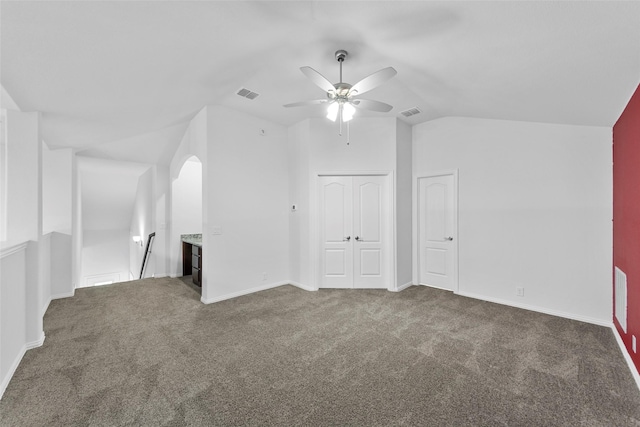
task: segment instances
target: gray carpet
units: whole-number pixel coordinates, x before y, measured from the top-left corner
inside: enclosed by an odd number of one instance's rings
[[[43,347],[28,351],[0,403],[1,426],[103,426],[295,425],[556,426],[640,426],[640,395],[610,329],[457,296],[445,291],[416,286],[399,293],[376,290],[324,290],[310,293],[288,285],[211,305],[201,305],[196,290],[177,279],[148,279],[102,287],[77,290],[75,297],[52,302],[43,321],[47,338]]]

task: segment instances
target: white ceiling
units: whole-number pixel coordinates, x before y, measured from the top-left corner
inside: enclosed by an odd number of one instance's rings
[[[399,75],[366,96],[394,105],[389,117],[417,105],[424,112],[406,121],[413,124],[445,116],[459,116],[612,127],[640,80],[640,2],[557,2],[442,2],[420,1],[196,2],[77,2],[1,2],[1,83],[22,110],[43,112],[42,132],[49,147],[73,147],[92,157],[167,164],[188,122],[206,104],[220,104],[285,125],[322,114],[322,107],[283,108],[282,104],[324,96],[298,69],[308,64],[333,81],[338,81],[338,66],[332,54],[339,48],[350,52],[344,64],[344,80],[353,83],[385,66],[394,66]],[[243,86],[261,95],[252,102],[235,94]]]

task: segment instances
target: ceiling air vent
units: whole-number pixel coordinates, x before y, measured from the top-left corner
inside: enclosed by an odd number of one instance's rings
[[[421,113],[421,111],[418,107],[414,107],[401,112],[400,114],[401,114],[406,117],[410,117],[417,114]]]
[[[260,95],[245,88],[241,88],[236,94],[249,99],[252,100],[258,97]]]

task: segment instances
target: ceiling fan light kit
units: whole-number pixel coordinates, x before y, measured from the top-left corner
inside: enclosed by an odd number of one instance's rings
[[[366,77],[353,85],[342,81],[342,64],[349,53],[345,50],[337,50],[334,55],[340,66],[340,82],[333,84],[313,68],[307,66],[299,68],[312,82],[325,91],[327,98],[315,100],[298,102],[284,105],[286,107],[292,107],[324,104],[328,104],[326,117],[333,122],[339,119],[340,127],[339,134],[342,135],[342,124],[347,122],[347,144],[349,144],[349,123],[352,119],[357,109],[361,109],[380,112],[387,112],[394,108],[390,105],[379,101],[358,98],[356,97],[380,85],[397,74],[396,70],[391,67],[384,68]]]

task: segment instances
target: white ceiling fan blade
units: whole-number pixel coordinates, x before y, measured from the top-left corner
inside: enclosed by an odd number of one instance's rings
[[[299,69],[314,83],[321,88],[327,92],[335,92],[335,87],[331,82],[318,72],[312,68],[307,66],[304,66]]]
[[[379,101],[364,99],[354,99],[349,102],[358,108],[374,111],[381,112],[387,112],[394,108],[390,105]]]
[[[284,105],[284,107],[293,107],[304,106],[317,105],[321,104],[326,103],[330,100],[328,99],[318,99],[316,100],[304,101],[292,103]]]
[[[376,72],[366,77],[353,85],[349,93],[352,95],[361,94],[373,89],[391,78],[397,74],[397,71],[392,67],[387,67]]]

